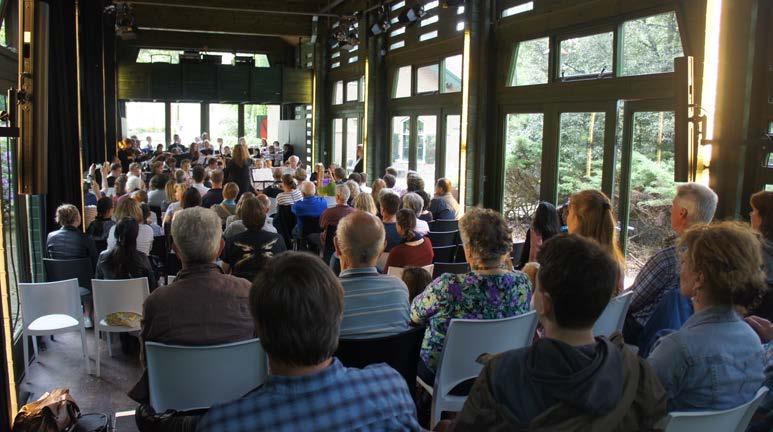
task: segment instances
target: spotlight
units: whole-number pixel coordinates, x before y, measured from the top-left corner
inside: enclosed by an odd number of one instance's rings
[[[406,23],[412,23],[423,17],[426,13],[423,4],[418,3],[413,6],[404,10],[398,17],[399,22]]]
[[[386,12],[386,7],[382,4],[379,9],[379,13],[375,24],[373,24],[369,30],[369,36],[375,36],[387,32],[391,26],[388,14]]]

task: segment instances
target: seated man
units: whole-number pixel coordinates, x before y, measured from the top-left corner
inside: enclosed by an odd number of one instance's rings
[[[643,346],[647,344],[653,335],[642,335],[642,331],[665,294],[675,289],[679,291],[679,264],[675,245],[671,245],[653,255],[638,274],[630,290],[633,294],[623,332],[627,343]],[[688,183],[677,187],[677,193],[672,203],[671,216],[671,226],[679,237],[693,225],[710,223],[713,218],[717,205],[718,199],[716,194],[708,187],[695,183]],[[652,328],[652,332],[658,332],[659,328]]]
[[[451,427],[455,431],[510,430],[580,430],[628,431],[649,430],[666,414],[666,394],[656,375],[646,362],[624,346],[619,334],[610,339],[593,337],[592,327],[605,308],[616,287],[618,267],[613,257],[595,242],[577,235],[553,237],[544,244],[539,256],[540,267],[532,302],[544,329],[545,337],[536,341],[532,346],[505,352],[490,359],[477,379],[461,412]]]
[[[215,205],[220,204],[224,200],[223,191],[224,174],[222,170],[215,169],[210,174],[210,178],[212,187],[202,195],[202,206],[206,208],[210,208]],[[194,179],[196,174],[194,170]]]
[[[320,215],[320,228],[322,229],[321,240],[321,244],[323,248],[326,243],[325,232],[328,227],[336,227],[341,219],[355,210],[347,204],[347,202],[350,196],[350,189],[345,185],[336,185],[336,206],[327,209]]]
[[[193,182],[192,187],[196,188],[199,192],[202,197],[209,191],[209,188],[204,185],[204,182],[206,178],[206,172],[205,168],[200,165],[197,165],[192,168],[192,178]]]
[[[270,374],[265,383],[242,398],[226,404],[212,407],[198,425],[198,432],[316,431],[419,431],[414,404],[403,378],[386,364],[371,365],[363,369],[347,368],[332,356],[337,347],[344,300],[341,287],[334,275],[318,258],[305,254],[287,252],[276,257],[255,280],[250,295],[250,305],[262,345],[268,355]]]
[[[437,179],[435,190],[435,194],[431,201],[429,210],[432,214],[434,219],[458,219],[461,215],[461,207],[452,194],[452,186],[450,180],[443,178]]]
[[[242,341],[254,337],[255,329],[249,311],[248,300],[250,284],[247,280],[224,274],[214,262],[220,254],[224,245],[221,235],[221,227],[219,217],[210,210],[198,207],[175,211],[175,219],[172,225],[172,247],[182,263],[182,269],[173,283],[158,288],[145,300],[142,319],[141,341],[152,341],[167,344],[190,345],[214,345]],[[129,393],[130,398],[141,403],[149,402],[147,372]]]
[[[402,240],[400,235],[397,231],[396,215],[400,207],[401,200],[397,194],[390,192],[382,195],[380,199],[380,206],[383,224],[386,235],[386,239],[385,252],[390,252],[393,247],[401,243]]]
[[[377,217],[362,211],[356,211],[340,220],[334,242],[336,253],[340,259],[341,267],[340,279],[344,290],[344,316],[341,325],[341,336],[350,337],[379,337],[398,333],[407,330],[409,326],[410,316],[407,285],[396,277],[380,274],[376,268],[376,263],[384,247],[385,235],[382,223]]]
[[[303,199],[292,205],[291,210],[297,219],[297,223],[293,231],[294,238],[301,238],[303,231],[303,218],[318,218],[328,207],[325,199],[316,195],[316,188],[313,183],[305,180],[300,187]]]

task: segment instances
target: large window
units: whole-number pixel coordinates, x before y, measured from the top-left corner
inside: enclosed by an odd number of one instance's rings
[[[454,186],[458,187],[459,182],[461,133],[461,115],[446,115],[445,136],[445,165],[444,176],[451,181]],[[434,186],[427,184],[427,188],[431,190]]]
[[[187,146],[194,141],[195,136],[200,136],[202,131],[201,124],[201,105],[198,103],[171,103],[171,119],[172,135],[179,135],[182,144]]]
[[[335,163],[336,165],[340,165],[341,157],[343,150],[343,119],[338,118],[333,120],[333,141],[332,152],[331,156],[330,163]]]
[[[674,58],[683,56],[683,52],[677,20],[674,11],[663,14],[652,16],[625,22],[622,26],[621,36],[622,40],[621,75],[636,75],[672,72],[674,67]]]
[[[356,152],[357,146],[359,143],[359,129],[358,131],[359,122],[359,118],[346,118],[346,161],[345,167],[350,173],[353,169],[357,159]]]
[[[604,150],[605,112],[578,112],[576,113],[561,113],[560,118],[558,174],[558,205],[564,203],[572,193],[588,189],[600,189],[602,181],[602,171]]]
[[[613,32],[599,34],[562,40],[560,44],[560,78],[600,76],[613,73]]]
[[[439,68],[438,64],[434,64],[417,68],[416,75],[416,92],[420,94],[425,93],[437,92],[439,88]]]
[[[220,52],[205,52],[202,54],[215,55],[219,55],[222,57],[221,64],[226,65],[232,65],[236,56],[241,57],[252,57],[255,63],[255,67],[270,67],[270,63],[266,54],[242,53]]]
[[[244,128],[245,138],[249,146],[254,146],[259,144],[261,139],[265,139],[270,143],[279,139],[279,124],[281,107],[278,105],[262,105],[244,104]]]
[[[395,77],[394,86],[392,94],[394,98],[411,97],[412,70],[412,66],[403,66],[398,69]]]
[[[463,57],[460,53],[459,55],[452,56],[445,58],[442,65],[443,71],[441,89],[441,93],[461,92],[462,88],[462,79]]]
[[[344,85],[343,81],[338,81],[334,83],[333,100],[333,105],[339,105],[344,103]]]
[[[210,125],[209,136],[214,146],[217,139],[222,137],[224,145],[232,147],[238,143],[238,106],[235,104],[210,104],[209,109]]]
[[[431,191],[434,191],[435,175],[435,165],[437,142],[437,116],[432,115],[417,116],[416,166],[416,170],[425,182],[425,187]]]
[[[16,151],[9,138],[4,137],[0,139],[0,202],[2,206],[0,216],[2,220],[3,232],[0,232],[5,250],[4,255],[6,274],[1,276],[6,277],[8,289],[10,312],[11,334],[13,337],[17,330],[21,331],[21,326],[19,310],[20,302],[18,295],[18,285],[22,269],[20,249],[22,243],[19,237],[18,214],[20,202],[16,193]],[[0,110],[6,110],[6,96],[0,96]],[[1,122],[0,126],[8,126],[7,122]]]
[[[509,86],[519,86],[540,84],[544,84],[548,82],[549,56],[550,53],[548,37],[538,39],[520,42],[516,46],[510,73]]]
[[[135,63],[162,63],[179,64],[179,56],[183,51],[175,50],[152,49],[140,48]]]
[[[524,241],[533,214],[540,200],[540,188],[544,114],[538,113],[518,113],[506,115],[505,135],[504,180],[503,214],[513,229],[514,241]]]
[[[165,142],[165,104],[153,102],[126,102],[126,112],[127,132],[129,136],[136,135],[140,140],[144,140],[148,136],[152,137],[152,142],[159,143]]]
[[[410,149],[411,127],[410,117],[406,116],[396,116],[392,118],[392,135],[391,140],[392,166],[398,170],[398,180],[401,185],[405,185],[406,174],[409,167]]]
[[[348,81],[346,85],[346,102],[354,102],[359,101],[360,97],[359,80],[354,80],[352,81]]]

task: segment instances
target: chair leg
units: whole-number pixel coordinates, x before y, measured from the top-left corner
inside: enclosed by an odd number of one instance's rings
[[[97,330],[96,345],[96,377],[100,377],[101,375],[101,345],[100,341],[101,337],[101,332]]]
[[[85,326],[82,325],[80,329],[82,345],[83,354],[85,362],[86,369],[86,373],[89,374],[90,372],[90,366],[89,362],[90,362],[88,354],[87,339],[86,337]]]
[[[39,352],[37,340],[37,336],[32,336],[32,339],[33,349],[35,357],[38,357]]]
[[[112,349],[112,334],[111,332],[107,332],[107,344],[109,357],[113,358]]]
[[[29,336],[25,333],[23,333],[23,352],[24,356],[23,361],[24,363],[25,381],[29,381],[28,369],[29,359],[29,342],[28,340]]]

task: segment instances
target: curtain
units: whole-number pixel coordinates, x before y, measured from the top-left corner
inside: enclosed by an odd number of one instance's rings
[[[82,148],[84,165],[106,161],[107,144],[114,144],[107,142],[105,119],[105,86],[103,62],[104,6],[105,0],[79,1],[79,9],[80,75],[82,138]]]

